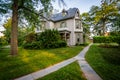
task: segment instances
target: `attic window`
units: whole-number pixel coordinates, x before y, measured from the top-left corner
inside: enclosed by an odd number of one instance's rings
[[[79,17],[79,13],[77,11],[76,17]]]
[[[66,16],[67,14],[67,12],[64,8],[62,11],[62,16]]]

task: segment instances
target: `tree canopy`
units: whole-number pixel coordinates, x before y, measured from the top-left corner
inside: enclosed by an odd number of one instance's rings
[[[119,22],[117,21],[119,21],[119,17],[120,13],[118,3],[120,2],[117,0],[102,0],[101,5],[99,6],[92,6],[89,12],[88,13],[84,13],[83,15],[87,14],[88,17],[90,17],[85,19],[86,25],[89,23],[92,23],[88,26],[90,26],[94,27],[94,30],[93,31],[100,35],[104,35],[107,30],[108,32],[108,28],[109,30],[112,29],[114,28],[112,27],[116,27],[120,28],[119,26]]]
[[[18,28],[18,23],[19,25],[22,21],[24,24],[24,21],[28,21],[26,22],[30,24],[38,25],[40,18],[43,17],[43,11],[49,11],[49,8],[53,7],[52,6],[51,2],[55,0],[0,0],[0,14],[3,15],[7,13],[12,14],[11,30],[11,53],[12,55],[16,55],[18,51],[17,48],[18,43],[17,38],[18,40],[18,33],[17,35],[18,31],[17,32]],[[63,0],[59,0],[62,2],[63,2]]]

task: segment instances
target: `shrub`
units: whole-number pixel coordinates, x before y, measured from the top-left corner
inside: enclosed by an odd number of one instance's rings
[[[110,31],[110,36],[120,36],[120,31],[115,32],[115,31],[111,32]]]
[[[26,36],[18,36],[18,46],[21,46],[24,42],[24,41],[26,38]]]
[[[58,31],[56,30],[46,30],[40,34],[38,39],[36,40],[40,40],[43,47],[44,48],[55,48],[62,47],[66,46],[66,42],[65,41],[61,41],[60,35]]]
[[[120,36],[116,36],[114,40],[115,42],[119,44],[120,47]]]
[[[0,46],[3,46],[7,44],[6,38],[4,37],[0,37]]]
[[[59,47],[63,47],[67,46],[67,45],[66,41],[59,41],[59,43],[58,41]]]
[[[26,37],[25,40],[28,44],[29,43],[36,41],[36,35],[33,31],[32,33],[29,33],[29,34],[24,37]]]
[[[42,49],[41,42],[33,42],[29,43],[25,42],[23,45],[24,48],[27,49]]]
[[[93,37],[93,42],[96,43],[113,43],[114,42],[120,44],[120,36],[111,36],[107,37],[103,36],[95,36],[97,37]]]
[[[37,34],[31,33],[28,35],[26,37],[25,43],[23,45],[24,48],[29,49],[42,49],[42,48],[46,49],[47,47],[47,49],[52,48],[57,48],[64,47],[68,44],[66,42],[61,40],[59,32],[56,30],[46,30],[40,34]]]

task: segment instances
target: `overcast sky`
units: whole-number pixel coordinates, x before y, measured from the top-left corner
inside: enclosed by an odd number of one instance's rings
[[[62,7],[60,7],[58,3],[58,0],[55,0],[55,2],[53,2],[53,5],[54,9],[55,9],[59,10],[59,13],[63,8],[67,9],[75,7],[79,9],[80,10],[80,14],[85,13],[83,12],[88,12],[89,11],[91,6],[94,5],[95,5],[99,6],[101,1],[102,0],[64,0],[67,6],[67,7],[60,6]],[[0,21],[0,31],[3,30],[2,24],[1,23],[1,19]],[[2,21],[2,23],[3,23],[3,22]]]

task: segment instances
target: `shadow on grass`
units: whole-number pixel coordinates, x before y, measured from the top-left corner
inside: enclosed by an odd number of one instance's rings
[[[116,65],[120,65],[120,46],[119,46],[116,44],[102,44],[98,46],[105,49],[102,49],[101,55],[102,55],[105,60],[110,63]]]
[[[100,47],[100,44],[93,44],[88,51],[86,55],[86,59],[87,61],[92,67],[101,77],[103,80],[120,80],[120,48],[110,48]]]
[[[76,56],[84,47],[76,46],[77,47],[74,47],[70,48],[72,47],[60,48],[55,49],[43,50],[28,50],[20,48],[19,47],[19,51],[18,56],[12,57],[9,55],[10,51],[10,48],[8,48],[0,49],[0,80],[10,80],[15,78],[18,77],[25,75],[29,73],[31,73],[39,70],[53,65],[57,63],[72,57]]]

